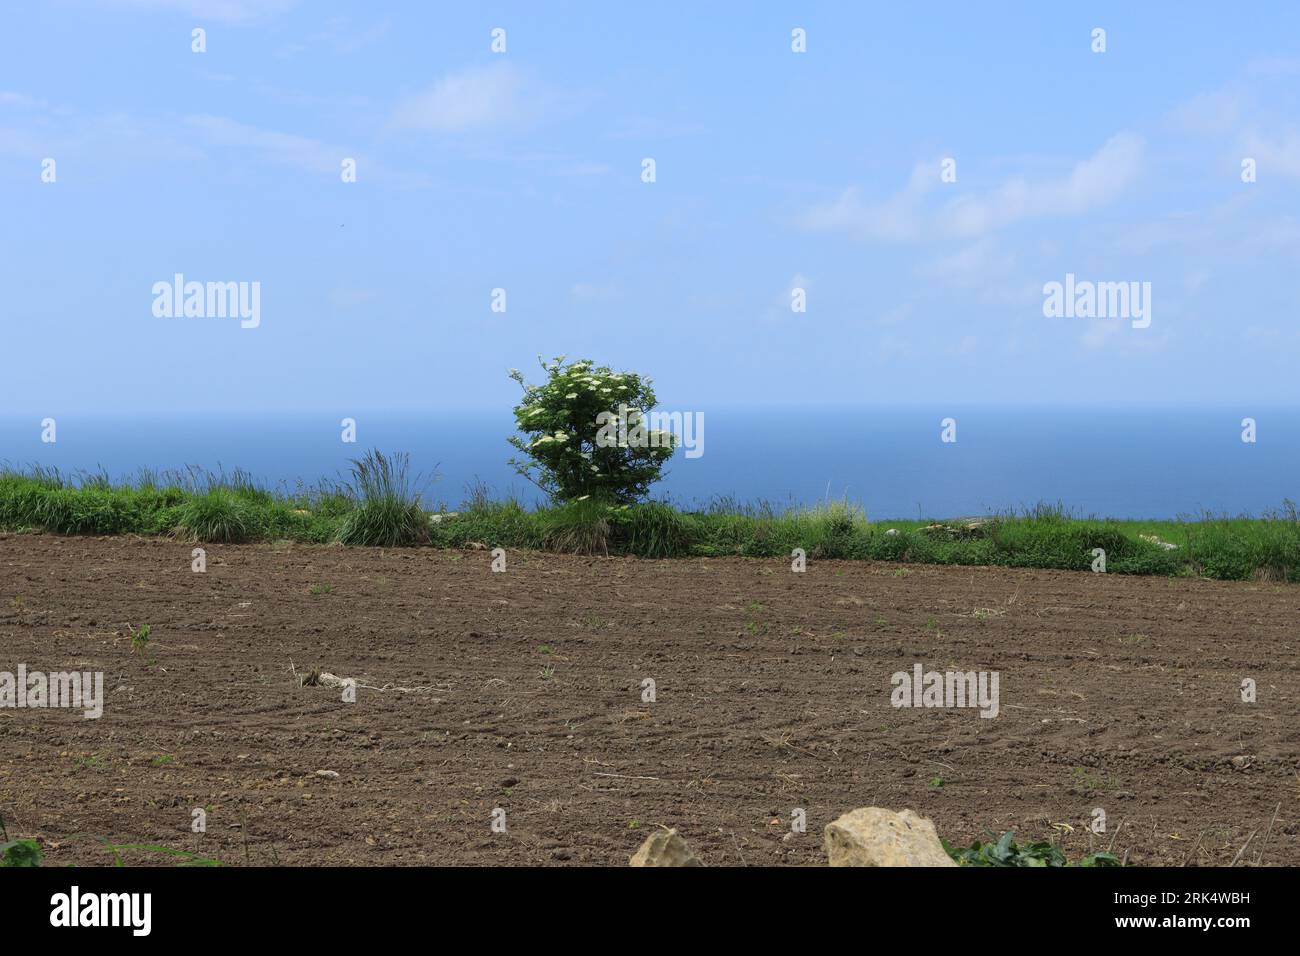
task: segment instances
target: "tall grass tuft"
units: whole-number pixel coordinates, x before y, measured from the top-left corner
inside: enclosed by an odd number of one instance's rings
[[[575,499],[538,513],[541,526],[541,543],[545,549],[562,553],[584,555],[609,555],[610,526],[609,519],[610,506],[605,502],[595,499]]]
[[[813,525],[812,539],[815,543],[815,555],[824,558],[848,558],[862,556],[867,552],[869,527],[866,513],[862,506],[845,498],[840,500],[829,499],[809,511],[794,515],[796,522],[801,518]]]
[[[181,506],[179,526],[181,530],[198,541],[216,543],[240,543],[254,538],[250,510],[247,503],[224,488],[214,488],[208,492],[191,497]]]
[[[490,499],[481,485],[476,484],[467,489],[468,495],[457,517],[431,526],[432,540],[436,546],[460,547],[472,542],[485,543],[492,547],[539,548],[543,546],[541,521],[537,512],[527,510],[514,496],[495,501]]]
[[[647,558],[669,558],[688,554],[692,536],[687,517],[668,504],[656,502],[647,502],[624,509],[615,509],[610,515],[617,551]]]
[[[357,507],[344,515],[337,538],[343,544],[391,547],[426,544],[430,537],[429,520],[421,505],[419,494],[414,490],[409,468],[409,454],[403,453],[387,456],[377,450],[371,450],[361,458],[352,460],[352,479],[348,487]]]
[[[1267,515],[1265,520],[1218,517],[1207,513],[1198,521],[1187,525],[1188,555],[1197,573],[1217,579],[1235,580],[1300,581],[1300,525],[1294,503],[1287,500],[1281,510]]]

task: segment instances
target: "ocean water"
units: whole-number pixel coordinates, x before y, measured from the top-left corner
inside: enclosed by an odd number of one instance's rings
[[[689,507],[719,496],[782,505],[845,497],[862,503],[872,519],[964,516],[1031,506],[1039,501],[1062,502],[1077,514],[1130,518],[1171,518],[1204,513],[1261,514],[1300,497],[1300,409],[1039,409],[975,407],[947,408],[704,409],[703,455],[691,460],[677,450],[656,495]],[[339,415],[156,418],[57,417],[57,442],[42,443],[39,418],[0,418],[0,462],[53,465],[67,472],[105,470],[113,477],[130,476],[143,466],[161,470],[191,465],[213,470],[243,468],[270,485],[289,487],[347,476],[348,461],[368,448],[409,452],[427,503],[458,505],[470,481],[483,481],[495,492],[535,501],[537,492],[509,468],[511,414],[475,413],[435,416],[376,412],[357,415],[357,443],[343,443]],[[1249,415],[1257,422],[1257,441],[1243,443],[1241,420]],[[941,442],[941,419],[956,419],[956,443]]]

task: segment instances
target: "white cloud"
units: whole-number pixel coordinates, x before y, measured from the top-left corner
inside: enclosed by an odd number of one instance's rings
[[[865,203],[857,186],[848,188],[834,201],[814,207],[802,220],[803,227],[816,231],[848,231],[862,238],[884,241],[909,241],[921,238],[924,226],[923,198],[937,183],[939,163],[918,163],[914,168],[907,184],[900,193],[880,204]]]
[[[359,152],[354,148],[327,143],[316,139],[247,125],[228,118],[203,114],[185,117],[186,126],[195,131],[207,146],[249,151],[269,163],[300,169],[324,176],[337,177],[341,174],[343,158],[356,159],[359,180],[378,181],[400,188],[427,188],[432,184],[428,177],[419,173],[409,173],[391,168],[378,159]]]
[[[131,8],[147,11],[155,11],[184,14],[200,19],[231,23],[243,22],[278,15],[292,8],[298,0],[93,0],[100,5]]]
[[[1232,83],[1220,90],[1199,94],[1180,104],[1166,116],[1166,125],[1177,131],[1215,141],[1224,158],[1238,173],[1240,160],[1247,157],[1257,160],[1260,181],[1264,183],[1270,175],[1300,178],[1300,130],[1293,121],[1291,111],[1282,103],[1289,103],[1292,83],[1288,78],[1300,73],[1300,60],[1273,57],[1254,61],[1245,70],[1252,79],[1248,84]]]
[[[12,91],[0,90],[0,107],[12,107],[26,109],[44,109],[47,105],[45,100]]]
[[[1190,273],[1184,277],[1185,289],[1189,294],[1194,295],[1199,294],[1211,278],[1210,273],[1204,270],[1197,270]]]
[[[936,207],[927,201],[939,184],[940,162],[918,163],[903,190],[883,203],[865,203],[856,187],[845,191],[836,200],[815,207],[801,219],[803,227],[814,230],[844,230],[866,239],[885,241],[914,241],[939,238],[976,238],[1023,220],[1079,215],[1115,200],[1138,178],[1145,148],[1142,138],[1128,132],[1113,137],[1090,157],[1079,162],[1063,177],[1033,181],[1016,176],[985,195],[963,195]]]
[[[341,287],[330,290],[329,295],[330,304],[337,308],[344,309],[353,308],[369,304],[380,298],[379,292],[370,289]]]
[[[508,125],[528,124],[541,119],[548,98],[535,84],[531,84],[510,64],[498,63],[488,66],[470,68],[444,77],[424,92],[408,98],[398,104],[392,118],[393,125],[401,128],[418,129],[441,133],[451,133]]]
[[[985,237],[963,247],[956,252],[917,267],[916,274],[922,278],[934,279],[964,287],[986,285],[991,279],[1004,277],[1014,269],[1016,258],[1012,253],[1001,250],[992,237]]]
[[[42,158],[50,153],[47,139],[38,137],[25,130],[9,127],[0,127],[0,155],[10,155],[28,158]]]
[[[313,49],[324,49],[340,55],[350,55],[376,43],[389,33],[392,25],[391,18],[386,16],[367,27],[360,27],[345,17],[330,17],[322,29],[300,41],[291,41],[278,48],[275,55],[280,58],[291,58]]]
[[[614,300],[618,298],[620,294],[616,286],[609,284],[603,285],[585,282],[577,282],[570,288],[570,296],[572,300],[580,302],[597,302]]]
[[[797,289],[806,292],[809,286],[809,281],[807,277],[801,273],[796,273],[790,280],[782,299],[782,304],[788,307],[793,296]]]
[[[1092,319],[1085,330],[1079,337],[1079,342],[1086,350],[1095,350],[1104,348],[1113,341],[1120,331],[1126,328],[1126,324],[1115,320]]]
[[[1293,128],[1270,137],[1264,136],[1255,131],[1251,131],[1242,136],[1242,154],[1256,159],[1258,164],[1258,174],[1261,180],[1274,173],[1290,177],[1300,178],[1300,134]]]
[[[92,158],[94,168],[114,162],[151,163],[192,162],[202,158],[202,152],[185,139],[175,136],[169,125],[143,121],[126,114],[118,113],[86,118],[55,108],[34,129],[0,128],[0,153],[22,156],[28,159],[50,157],[57,159]]]
[[[1281,56],[1263,56],[1254,60],[1247,65],[1246,71],[1249,75],[1260,76],[1288,76],[1300,74],[1300,58]]]
[[[803,320],[807,318],[807,313],[794,313],[792,307],[796,290],[803,290],[806,309],[812,308],[808,303],[810,296],[810,279],[802,273],[795,273],[784,285],[781,289],[770,294],[770,298],[766,297],[759,317],[767,323],[773,325],[792,320]],[[718,308],[720,303],[712,303],[709,307]]]
[[[1011,179],[987,197],[960,197],[949,204],[941,218],[945,231],[956,236],[977,236],[1022,220],[1049,217],[1078,215],[1114,201],[1136,180],[1143,162],[1144,141],[1134,134],[1122,133],[1112,138],[1092,156],[1076,164],[1067,177],[1034,183],[1019,178]]]
[[[567,176],[582,177],[605,176],[611,172],[611,167],[605,163],[587,162],[578,162],[557,170],[559,175]]]
[[[900,305],[884,312],[875,320],[875,324],[881,326],[891,326],[899,324],[910,319],[914,310],[914,304],[910,302],[905,302]]]
[[[186,118],[186,124],[200,134],[211,145],[255,150],[272,162],[318,172],[338,172],[343,157],[356,157],[354,152],[338,147],[333,147],[315,139],[254,127],[223,117],[207,115],[194,115]]]
[[[628,116],[619,121],[617,126],[606,134],[608,138],[620,140],[646,140],[659,141],[681,137],[698,135],[706,131],[706,127],[698,123],[672,123],[645,116]]]
[[[955,341],[948,341],[945,346],[945,350],[949,356],[956,357],[966,356],[975,353],[979,344],[978,337],[968,334]]]
[[[1196,95],[1172,110],[1166,119],[1167,124],[1175,131],[1193,135],[1218,136],[1231,131],[1239,122],[1243,105],[1240,95],[1224,90]]]

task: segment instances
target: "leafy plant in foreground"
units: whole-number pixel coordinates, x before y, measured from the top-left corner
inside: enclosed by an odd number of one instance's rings
[[[0,867],[40,867],[42,860],[42,853],[36,841],[28,839],[16,839],[0,843]]]
[[[1057,845],[1047,841],[1037,841],[1021,845],[1014,842],[1014,831],[1007,831],[994,843],[986,843],[976,840],[968,847],[954,847],[945,840],[941,841],[946,852],[961,866],[994,867],[1064,867],[1068,866],[1091,867],[1120,866],[1120,860],[1108,852],[1100,852],[1087,855],[1075,863],[1070,863]]]
[[[0,816],[0,842],[0,867],[40,867],[42,860],[42,853],[37,842],[30,839],[18,839],[10,840],[4,822],[3,816]]]

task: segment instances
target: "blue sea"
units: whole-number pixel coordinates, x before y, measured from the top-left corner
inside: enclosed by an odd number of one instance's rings
[[[1158,519],[1214,513],[1258,515],[1279,507],[1285,499],[1300,500],[1300,408],[1040,409],[975,407],[947,408],[704,409],[703,456],[690,460],[678,449],[655,496],[689,507],[723,496],[750,503],[803,504],[844,497],[862,503],[871,519],[966,516],[1060,502],[1079,515]],[[339,415],[190,416],[168,419],[57,416],[56,443],[42,443],[40,418],[0,418],[0,460],[17,467],[39,462],[68,472],[106,470],[113,478],[133,476],[142,466],[162,471],[192,465],[212,470],[242,468],[272,486],[294,487],[347,477],[348,461],[370,448],[408,452],[428,506],[457,506],[474,480],[531,502],[537,492],[509,467],[512,416],[508,412],[429,415],[376,412],[357,414],[357,442],[343,443]],[[941,419],[956,419],[956,442],[941,442]],[[1258,440],[1243,443],[1241,421],[1255,418]]]

